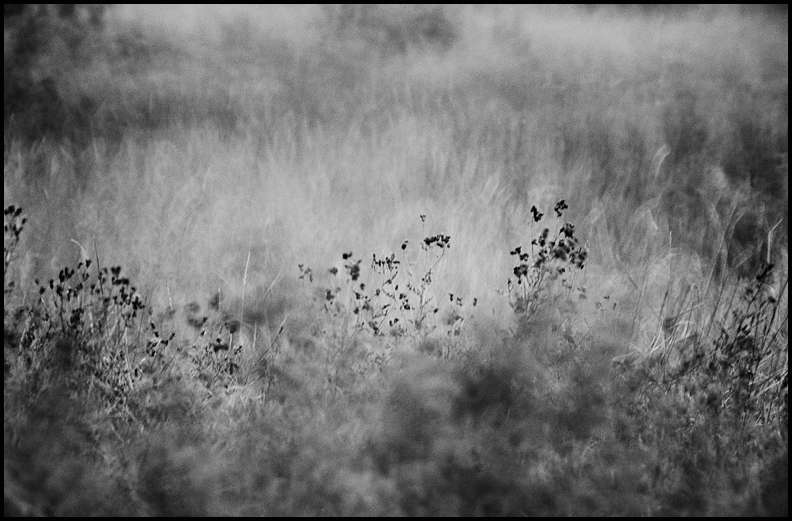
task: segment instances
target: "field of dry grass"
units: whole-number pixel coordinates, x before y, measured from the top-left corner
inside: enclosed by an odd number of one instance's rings
[[[788,257],[788,17],[786,7],[598,8],[546,6],[115,7],[103,10],[4,12],[4,513],[9,514],[310,515],[645,515],[786,514],[788,510]]]

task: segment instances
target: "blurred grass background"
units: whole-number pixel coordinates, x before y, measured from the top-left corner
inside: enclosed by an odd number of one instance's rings
[[[548,7],[428,7],[136,8],[129,6],[101,11],[103,25],[93,30],[74,28],[54,15],[31,31],[22,20],[6,25],[4,197],[26,208],[39,226],[29,270],[79,254],[71,240],[100,245],[105,255],[122,260],[148,281],[167,281],[179,290],[239,278],[249,248],[257,248],[251,267],[265,278],[300,261],[317,261],[345,248],[376,251],[395,245],[423,212],[459,242],[449,276],[465,290],[489,297],[508,258],[490,254],[523,237],[528,208],[567,197],[603,269],[668,260],[673,254],[701,256],[706,265],[726,255],[733,267],[754,268],[769,227],[785,215],[787,206],[787,69],[785,19],[774,10],[705,7],[673,10]]]

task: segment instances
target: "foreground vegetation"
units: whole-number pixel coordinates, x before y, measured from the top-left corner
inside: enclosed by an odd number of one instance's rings
[[[4,512],[8,514],[306,515],[582,514],[639,515],[788,514],[787,86],[786,13],[725,9],[634,12],[609,9],[348,7],[238,12],[238,16],[162,11],[26,11],[4,16],[7,39],[4,78]]]

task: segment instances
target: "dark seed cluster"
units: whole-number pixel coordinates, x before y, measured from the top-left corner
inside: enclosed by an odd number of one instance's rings
[[[448,235],[439,234],[437,235],[424,238],[423,243],[427,247],[435,246],[441,249],[450,248],[450,241],[451,237]]]

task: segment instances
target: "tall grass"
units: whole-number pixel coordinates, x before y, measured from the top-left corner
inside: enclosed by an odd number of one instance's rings
[[[4,457],[6,511],[34,513],[265,514],[784,514],[787,510],[787,147],[788,43],[786,10],[717,7],[652,11],[544,7],[134,8],[108,8],[103,23],[82,39],[62,40],[73,20],[5,17],[4,206],[24,207],[27,223],[7,219],[5,320]],[[428,283],[417,268],[411,281],[423,313],[436,303],[437,317],[419,319],[405,308],[402,324],[438,323],[431,333],[361,329],[356,296],[383,287],[367,260],[391,254],[421,255],[422,239],[451,238]],[[571,222],[587,260],[531,296],[529,317],[507,283],[519,280],[513,251],[540,235],[558,200],[569,203],[558,223]],[[68,265],[92,281],[118,263],[125,270],[104,275],[136,286],[113,304],[59,279],[79,317],[70,323],[52,280]],[[360,258],[361,278],[353,280],[345,264]],[[104,322],[82,320],[101,311]]]

